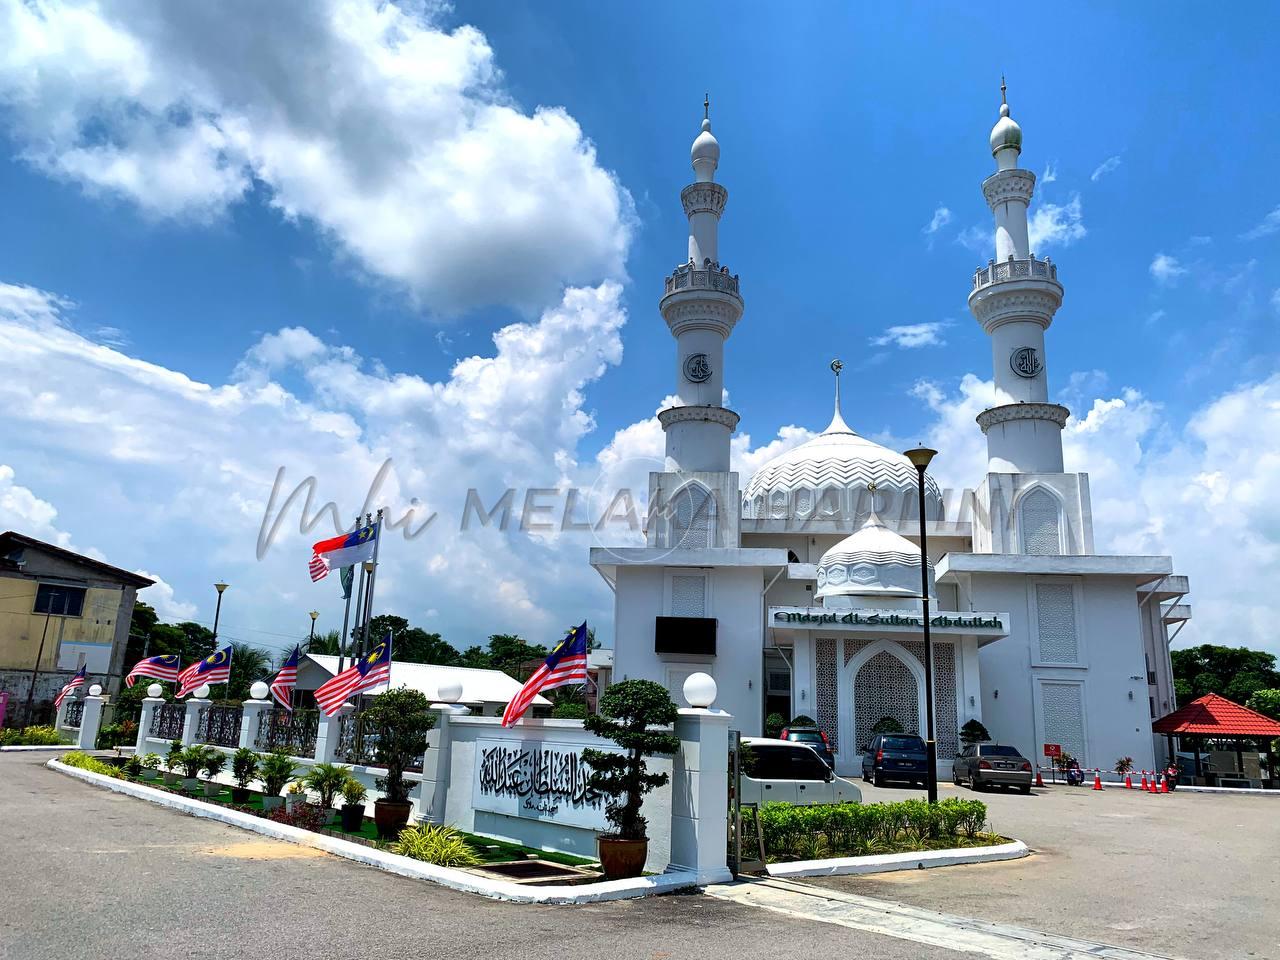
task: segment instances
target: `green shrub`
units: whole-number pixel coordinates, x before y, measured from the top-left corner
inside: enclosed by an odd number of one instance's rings
[[[962,846],[980,837],[986,824],[986,805],[981,801],[949,797],[935,805],[916,799],[894,803],[870,804],[797,805],[778,802],[765,803],[760,809],[760,826],[768,857],[772,860],[791,858],[812,859],[824,856],[866,855],[897,851]]]
[[[393,853],[441,866],[450,867],[472,866],[479,863],[480,859],[459,832],[448,826],[420,823],[405,828],[390,848]]]
[[[765,736],[771,738],[777,738],[785,725],[785,718],[780,714],[775,712],[769,714],[766,718],[764,728]]]
[[[181,756],[184,750],[183,745],[180,740],[176,740],[171,741],[166,755],[165,762],[166,769],[171,772],[176,772],[181,764]]]
[[[130,776],[135,777],[140,776],[143,768],[141,759],[136,753],[128,757],[123,766],[124,771]]]
[[[366,789],[363,783],[350,775],[342,786],[341,793],[345,803],[353,806],[362,804],[365,800],[367,795]]]
[[[332,808],[334,798],[343,788],[350,777],[350,767],[329,763],[318,763],[313,766],[302,779],[302,784],[319,794],[319,805],[325,812]]]
[[[905,732],[902,725],[897,719],[890,716],[884,716],[877,721],[871,728],[871,734],[897,734]]]
[[[268,796],[278,796],[282,790],[293,777],[296,771],[296,767],[291,756],[282,751],[275,751],[260,757],[258,768],[258,772],[264,787],[264,793]]]
[[[386,777],[377,779],[377,786],[384,791],[385,799],[392,802],[406,802],[414,783],[404,779],[405,770],[414,759],[423,755],[427,747],[427,735],[435,723],[435,715],[430,709],[430,700],[419,691],[406,687],[397,687],[375,696],[363,715],[366,733],[372,732],[376,734],[378,760],[388,771]]]
[[[991,741],[992,737],[986,727],[976,718],[971,718],[960,729],[960,739],[963,744],[969,745]]]
[[[157,770],[161,764],[161,759],[159,755],[153,752],[149,752],[141,758],[140,764],[142,769],[147,770]]]
[[[124,779],[124,770],[112,765],[81,751],[71,751],[62,755],[61,762],[69,766],[120,779]]]
[[[183,750],[174,758],[187,779],[197,779],[211,748],[203,745],[192,745]]]
[[[240,747],[232,756],[232,774],[238,788],[243,790],[247,790],[252,779],[257,775],[259,767],[259,755],[249,747]]]
[[[806,715],[796,715],[791,721],[790,726],[802,727],[809,726],[815,726],[817,725],[813,718]]]
[[[137,723],[132,720],[126,719],[119,722],[105,725],[100,729],[96,742],[96,749],[108,749],[136,742],[138,727]]]
[[[205,747],[201,765],[202,769],[211,781],[219,775],[226,765],[227,757],[222,751],[209,747]]]
[[[56,746],[65,742],[54,726],[44,725],[24,727],[20,730],[15,728],[0,729],[0,746]]]

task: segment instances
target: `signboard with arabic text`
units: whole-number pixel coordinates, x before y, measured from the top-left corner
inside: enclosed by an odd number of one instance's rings
[[[478,739],[476,743],[473,791],[473,808],[518,818],[541,820],[604,832],[608,827],[604,814],[604,797],[586,785],[591,768],[581,759],[585,745],[563,742],[511,739]]]

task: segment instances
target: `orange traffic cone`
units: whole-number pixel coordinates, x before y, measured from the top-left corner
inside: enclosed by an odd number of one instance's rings
[[[1156,796],[1160,792],[1157,779],[1155,774],[1153,774],[1151,793]]]
[[[1095,780],[1092,789],[1097,791],[1101,791],[1103,789],[1100,778],[1100,771],[1095,768]]]
[[[1167,795],[1170,791],[1167,777],[1162,777],[1161,784],[1161,792]]]
[[[1125,777],[1124,788],[1129,790],[1133,789],[1131,774],[1126,773]]]
[[[1044,787],[1044,783],[1042,777],[1040,769],[1037,766],[1036,776],[1035,787]]]
[[[1144,792],[1149,792],[1149,786],[1147,778],[1147,772],[1144,768],[1141,775],[1141,779],[1140,790]]]

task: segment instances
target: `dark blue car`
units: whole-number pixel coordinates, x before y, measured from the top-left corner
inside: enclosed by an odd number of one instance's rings
[[[862,754],[862,778],[878,787],[889,781],[905,782],[924,786],[927,779],[927,757],[925,743],[920,736],[909,734],[876,734]]]

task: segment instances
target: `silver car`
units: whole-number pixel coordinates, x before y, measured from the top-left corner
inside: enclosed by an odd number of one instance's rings
[[[1024,794],[1030,793],[1034,775],[1032,764],[1013,746],[988,743],[965,746],[953,762],[953,782],[958,785],[966,783],[975,791],[989,785],[1016,787]]]

